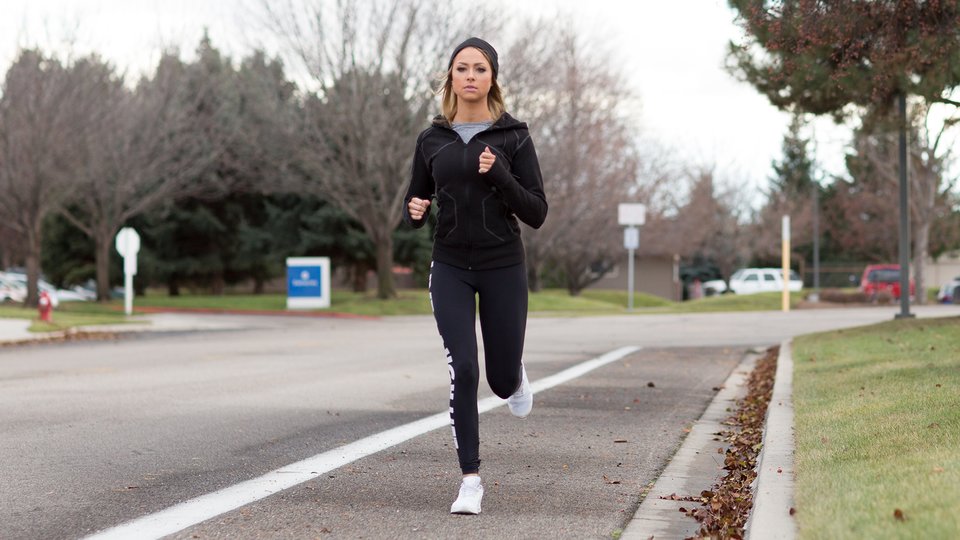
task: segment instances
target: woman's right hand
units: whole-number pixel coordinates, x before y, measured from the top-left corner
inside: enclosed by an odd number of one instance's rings
[[[431,204],[431,200],[425,200],[414,197],[410,199],[408,206],[408,211],[412,220],[418,220],[422,219]]]

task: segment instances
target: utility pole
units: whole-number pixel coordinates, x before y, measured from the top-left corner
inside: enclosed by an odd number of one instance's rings
[[[909,194],[907,172],[907,127],[906,104],[906,94],[903,90],[898,97],[900,126],[899,141],[899,196],[900,200],[899,247],[900,281],[900,313],[895,316],[896,319],[907,318],[913,318],[914,314],[910,313],[910,286],[910,268],[909,264],[910,252],[910,239],[908,198]]]

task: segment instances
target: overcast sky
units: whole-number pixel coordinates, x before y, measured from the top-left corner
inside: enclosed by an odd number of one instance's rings
[[[721,179],[755,188],[765,188],[772,160],[779,159],[782,139],[789,117],[775,109],[749,85],[735,81],[723,68],[727,42],[741,35],[725,0],[590,0],[514,0],[507,5],[518,13],[559,12],[572,15],[579,29],[616,51],[615,58],[640,98],[642,110],[636,120],[644,134],[675,150],[682,159],[693,164],[716,164]],[[163,47],[178,46],[187,53],[194,49],[206,26],[215,45],[236,57],[243,54],[252,41],[245,33],[244,14],[238,7],[240,0],[0,0],[0,72],[4,72],[20,47],[40,45],[46,49],[62,50],[68,42],[79,53],[96,51],[132,76],[153,69]],[[841,173],[843,150],[849,133],[834,127],[828,119],[815,123],[818,159],[829,172]]]

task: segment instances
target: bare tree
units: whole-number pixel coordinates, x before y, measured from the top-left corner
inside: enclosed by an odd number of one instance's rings
[[[491,28],[488,8],[464,10],[436,0],[340,0],[336,1],[310,0],[278,2],[258,0],[268,27],[281,43],[289,57],[299,63],[309,75],[316,96],[308,101],[306,142],[302,148],[305,187],[339,206],[348,216],[360,223],[375,245],[379,298],[396,296],[392,270],[394,253],[392,236],[402,216],[402,198],[409,178],[410,162],[417,133],[424,128],[435,103],[431,83],[446,65],[446,54],[457,40],[466,37],[463,29],[470,28],[475,32]]]
[[[718,184],[715,166],[701,165],[691,167],[673,180],[674,186],[688,184],[685,196],[671,201],[670,205],[653,214],[644,227],[645,237],[650,238],[646,249],[656,253],[673,253],[679,255],[688,263],[697,259],[711,261],[727,281],[736,268],[745,263],[752,255],[751,239],[755,237],[749,226],[747,197],[742,187],[736,185],[724,187]]]
[[[916,302],[922,304],[926,301],[926,285],[924,281],[924,266],[930,255],[930,232],[936,218],[942,213],[957,179],[947,176],[948,166],[953,157],[953,145],[946,142],[945,135],[958,119],[952,119],[931,128],[930,105],[920,102],[911,111],[911,134],[908,146],[908,173],[910,193],[910,213],[913,236],[913,272],[916,289]],[[868,170],[878,178],[889,192],[894,193],[899,180],[898,169],[899,158],[893,134],[885,130],[860,130],[854,142],[857,155],[869,165]],[[891,215],[895,210],[896,196],[888,200]]]
[[[205,182],[203,173],[212,167],[221,154],[226,134],[215,113],[200,114],[206,103],[211,109],[221,105],[209,95],[217,91],[216,84],[227,84],[231,81],[217,81],[194,74],[171,52],[161,58],[154,78],[142,80],[134,91],[128,90],[110,66],[93,58],[77,63],[77,88],[87,106],[75,111],[75,122],[86,126],[88,136],[75,143],[84,149],[84,158],[74,165],[75,194],[61,212],[68,221],[94,240],[98,300],[110,299],[109,258],[116,232],[130,219],[171,200],[197,195],[216,188]]]
[[[0,269],[8,268],[14,265],[16,261],[21,258],[18,248],[19,245],[16,233],[9,227],[4,224],[0,224]]]
[[[635,190],[640,160],[625,110],[632,97],[619,74],[611,67],[606,55],[600,54],[568,25],[543,19],[508,48],[512,76],[508,78],[506,87],[509,108],[529,123],[545,180],[544,187],[550,206],[549,218],[540,229],[524,228],[530,289],[540,289],[540,276],[547,265],[561,269],[568,291],[574,295],[607,272],[622,255],[622,238],[616,216],[617,204],[639,199]]]
[[[71,111],[76,102],[76,88],[69,69],[56,60],[34,50],[23,50],[7,72],[3,85],[3,94],[0,98],[0,218],[20,239],[24,250],[28,283],[27,306],[36,306],[38,299],[38,282],[40,270],[42,226],[45,218],[60,207],[65,198],[74,191],[67,186],[79,155],[75,143],[82,128],[73,122]]]

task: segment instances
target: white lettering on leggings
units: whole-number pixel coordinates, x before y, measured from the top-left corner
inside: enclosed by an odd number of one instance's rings
[[[460,448],[458,446],[454,416],[454,410],[453,406],[455,383],[454,385],[455,377],[455,372],[452,363],[452,356],[448,348],[445,348],[445,352],[448,359],[448,370],[451,382],[450,389],[450,421],[455,448],[456,449]]]

